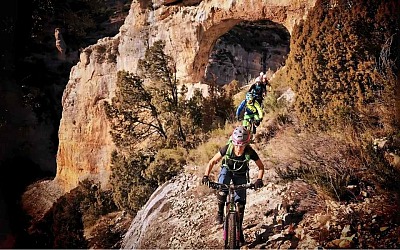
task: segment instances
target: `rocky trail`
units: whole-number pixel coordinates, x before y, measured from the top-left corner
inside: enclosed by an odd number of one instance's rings
[[[248,190],[248,198],[243,225],[246,242],[242,249],[253,248],[257,249],[272,248],[276,249],[313,248],[400,248],[400,236],[399,218],[395,215],[398,208],[398,204],[392,204],[390,197],[376,193],[373,186],[364,187],[359,198],[350,202],[336,201],[322,195],[310,185],[300,179],[290,182],[283,182],[277,175],[271,158],[261,154],[262,159],[267,167],[264,179],[265,186],[259,191]],[[186,171],[161,187],[155,192],[145,206],[137,215],[123,241],[122,248],[134,249],[141,248],[181,248],[223,248],[222,226],[215,223],[215,217],[217,206],[214,191],[205,186],[200,185],[201,177],[194,174],[205,166],[187,166]],[[287,134],[275,131],[274,136],[268,136],[268,128],[260,129],[261,138],[256,138],[255,147],[257,151],[268,150],[271,155],[285,153],[278,144]],[[250,176],[255,177],[257,171],[255,166],[251,165]],[[282,165],[284,162],[276,162],[275,165]]]

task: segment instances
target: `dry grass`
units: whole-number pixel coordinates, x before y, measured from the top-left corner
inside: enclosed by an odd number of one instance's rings
[[[278,175],[284,180],[293,180],[300,178],[313,185],[318,189],[334,198],[341,200],[348,196],[347,186],[352,181],[357,180],[355,174],[362,164],[359,160],[353,158],[351,147],[344,142],[336,139],[324,133],[294,133],[294,130],[281,145],[276,145],[283,149],[281,152],[286,152],[286,161],[279,160],[279,165],[277,168]]]
[[[233,130],[236,124],[229,123],[223,128],[212,131],[208,141],[202,144],[195,149],[189,151],[187,159],[188,165],[203,166],[203,167],[199,167],[195,169],[192,169],[193,174],[199,176],[203,176],[204,169],[209,160],[217,153],[219,148],[223,146],[227,141]],[[215,174],[218,169],[214,168],[211,174]]]

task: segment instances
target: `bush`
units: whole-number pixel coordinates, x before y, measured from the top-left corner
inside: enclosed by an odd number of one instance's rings
[[[332,137],[321,134],[314,135],[306,133],[300,137],[296,138],[296,145],[292,145],[296,151],[295,155],[299,156],[299,159],[292,159],[293,165],[290,166],[278,167],[277,172],[280,177],[285,180],[294,180],[299,178],[316,187],[323,192],[335,199],[340,200],[347,198],[348,192],[347,187],[350,181],[357,179],[356,173],[363,165],[362,158],[354,158],[354,155],[360,155],[359,151],[343,141],[338,140]]]
[[[160,185],[165,182],[169,180],[183,170],[183,168],[186,163],[186,153],[185,149],[181,148],[175,149],[163,149],[159,150],[156,156],[154,161],[149,164],[148,168],[144,172],[144,177],[152,182],[156,182]]]
[[[152,159],[152,156],[145,155],[139,152],[131,155],[127,158],[113,151],[110,181],[113,192],[113,199],[115,203],[120,210],[125,210],[133,216],[136,214],[141,205],[145,203],[147,199],[136,200],[132,198],[132,194],[135,194],[139,197],[149,197],[149,190],[155,190],[157,186],[156,183],[147,181],[142,175],[142,171],[144,171]],[[140,186],[148,186],[142,191],[146,191],[144,194],[140,193]],[[138,201],[140,203],[134,203]]]
[[[294,28],[291,41],[291,52],[287,61],[287,66],[290,86],[297,94],[295,105],[296,112],[302,125],[312,128],[325,130],[334,129],[339,125],[351,123],[360,133],[369,128],[379,133],[384,130],[391,132],[399,128],[399,123],[393,115],[396,111],[394,106],[396,81],[389,81],[385,80],[386,73],[394,70],[394,64],[386,64],[386,70],[380,70],[381,53],[390,46],[394,54],[386,53],[386,61],[396,61],[399,43],[393,41],[389,46],[388,41],[398,36],[399,16],[396,12],[399,8],[399,1],[366,1],[362,0],[352,1],[335,1],[335,6],[331,5],[331,1],[320,0],[316,2],[315,7],[309,14],[307,19]],[[389,113],[393,116],[385,116],[384,113]],[[376,110],[385,110],[381,114]]]
[[[118,210],[113,200],[111,190],[102,190],[99,182],[96,183],[87,179],[79,183],[80,188],[83,196],[83,199],[80,205],[80,208],[83,214],[83,220],[84,228],[88,228],[94,225],[100,217],[109,213]]]

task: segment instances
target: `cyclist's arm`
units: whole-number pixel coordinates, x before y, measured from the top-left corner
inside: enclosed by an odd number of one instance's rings
[[[261,160],[262,159],[259,159],[255,161],[255,162],[259,169],[257,179],[263,179],[264,171],[264,166]]]
[[[255,84],[252,84],[249,89],[248,92],[252,92],[255,88]]]
[[[209,176],[210,173],[213,168],[222,158],[222,156],[220,152],[217,152],[208,163],[206,169],[204,173],[204,175]]]
[[[243,100],[238,107],[236,111],[236,116],[239,116],[245,105],[246,100]]]

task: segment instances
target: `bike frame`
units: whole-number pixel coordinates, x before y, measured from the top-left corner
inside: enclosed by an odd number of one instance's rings
[[[238,210],[237,205],[234,200],[234,194],[235,190],[252,188],[254,190],[254,184],[242,184],[238,185],[230,184],[223,184],[215,182],[210,182],[209,185],[211,188],[222,191],[228,191],[227,200],[226,199],[224,218],[224,231],[223,235],[224,237],[225,249],[235,249],[239,248],[240,236],[240,227],[239,214]]]

